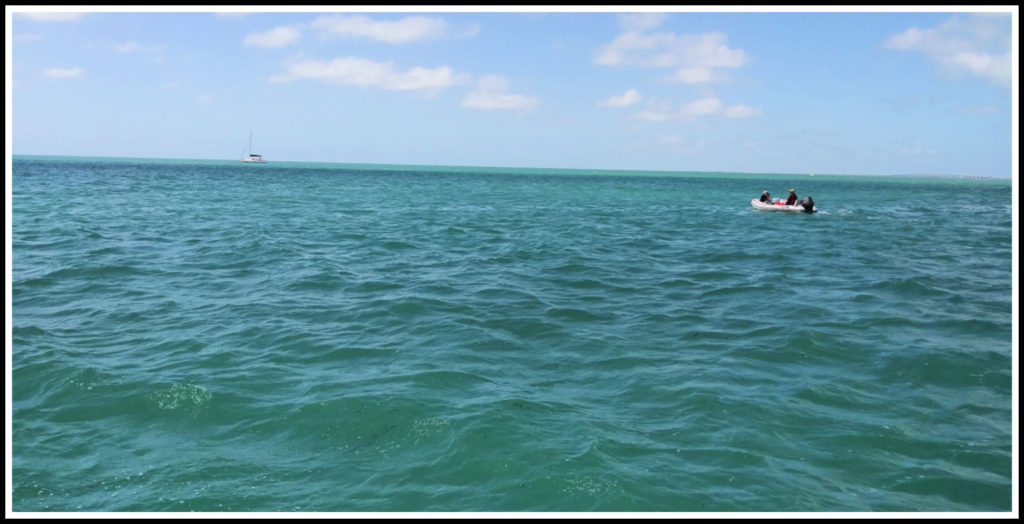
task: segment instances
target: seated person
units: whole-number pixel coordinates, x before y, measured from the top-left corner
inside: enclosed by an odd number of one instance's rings
[[[786,202],[786,205],[794,205],[798,202],[798,198],[795,192],[795,189],[790,189],[789,191],[789,195]]]
[[[770,195],[768,191],[764,191],[761,196],[760,198],[760,202],[769,203],[771,203],[771,199]]]

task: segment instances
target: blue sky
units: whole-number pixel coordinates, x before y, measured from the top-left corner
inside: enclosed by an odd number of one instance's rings
[[[1009,177],[1013,168],[1015,76],[1011,58],[1016,10],[997,12],[536,12],[473,10],[302,12],[99,12],[29,14],[7,7],[9,152],[24,154],[214,159],[239,159],[252,130],[256,151],[271,161],[293,161],[646,170],[858,174],[951,173]]]

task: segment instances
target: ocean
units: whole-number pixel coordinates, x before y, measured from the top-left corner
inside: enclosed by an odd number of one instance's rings
[[[962,180],[862,176],[572,170],[120,159],[15,156],[11,178],[11,322],[9,334],[12,499],[14,512],[1008,512],[1013,499],[1012,186],[1010,179]],[[791,189],[816,201],[817,214],[757,212],[748,202],[766,190],[781,198]]]

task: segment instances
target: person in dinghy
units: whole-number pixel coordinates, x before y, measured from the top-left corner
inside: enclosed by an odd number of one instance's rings
[[[816,212],[813,199],[810,197],[799,199],[796,194],[795,189],[790,189],[789,197],[785,200],[778,198],[771,198],[769,191],[764,191],[758,200],[754,201],[763,205],[776,206],[783,206],[785,211],[797,211],[790,208],[798,206],[802,208],[802,211],[810,214]]]
[[[795,205],[802,206],[805,213],[814,213],[816,212],[813,199],[809,195],[807,198],[801,199],[795,201]]]
[[[815,213],[813,200],[810,196],[804,199],[798,199],[794,188],[789,189],[789,195],[786,202],[786,205],[799,205],[803,207],[805,212],[810,213]]]

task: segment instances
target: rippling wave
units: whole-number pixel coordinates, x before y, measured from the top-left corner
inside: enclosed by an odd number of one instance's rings
[[[612,176],[537,172],[276,165],[256,169],[232,164],[24,159],[14,161],[12,249],[13,504],[20,511],[1009,511],[1012,491],[1011,222],[1010,184],[840,177],[791,178],[765,175]],[[760,213],[746,203],[766,187],[795,187],[820,203],[817,215]]]

